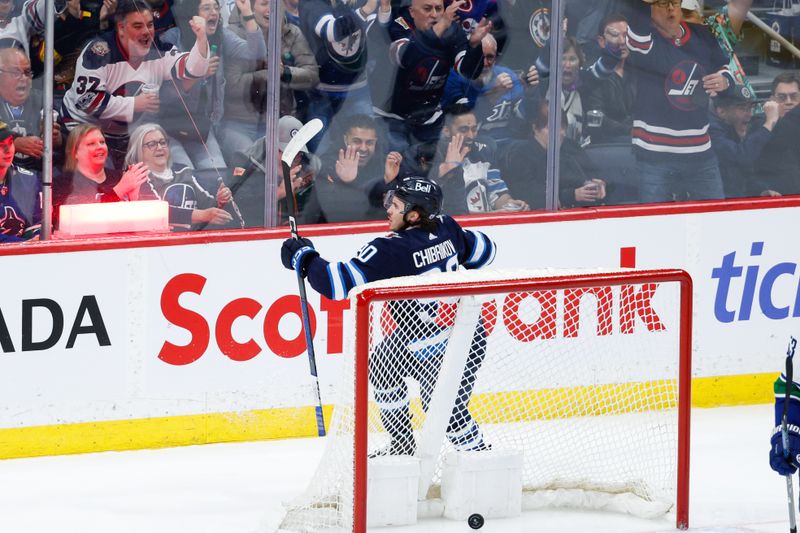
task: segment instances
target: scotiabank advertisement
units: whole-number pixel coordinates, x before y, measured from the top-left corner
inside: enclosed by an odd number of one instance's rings
[[[280,265],[280,238],[258,240],[103,250],[93,249],[57,254],[9,255],[2,258],[6,282],[0,306],[0,429],[270,409],[313,405],[305,343],[301,330],[296,277]],[[545,222],[528,218],[521,224],[466,223],[497,241],[496,268],[682,268],[691,274],[694,284],[693,343],[693,376],[698,377],[731,376],[780,372],[789,334],[800,335],[799,248],[795,228],[800,227],[800,206],[769,209],[609,216]],[[329,301],[308,288],[311,319],[324,403],[332,403],[337,381],[341,379],[343,354],[351,311],[347,301]],[[312,237],[323,258],[345,261],[380,232]],[[499,314],[515,312],[511,306],[500,306]],[[502,328],[510,319],[504,315],[495,327]],[[527,316],[521,320],[530,324],[541,317]],[[659,294],[646,297],[656,306]]]

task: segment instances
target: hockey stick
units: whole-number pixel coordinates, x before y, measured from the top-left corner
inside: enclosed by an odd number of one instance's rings
[[[781,425],[781,429],[784,458],[789,459],[789,444],[787,423],[788,409],[791,389],[793,385],[793,365],[792,361],[797,343],[795,337],[791,337],[787,351],[785,375],[786,381],[786,385]],[[786,484],[790,525],[790,533],[797,533],[794,505],[794,496],[792,474],[786,474]]]
[[[312,119],[296,132],[283,151],[281,162],[286,198],[289,209],[289,224],[292,238],[299,239],[296,220],[297,212],[297,205],[291,185],[291,166],[296,156],[302,147],[321,131],[323,124],[320,119]],[[298,286],[301,305],[301,312],[309,362],[310,372],[312,377],[316,403],[315,408],[318,436],[326,435],[317,369],[310,324],[305,282],[303,276],[297,271]]]

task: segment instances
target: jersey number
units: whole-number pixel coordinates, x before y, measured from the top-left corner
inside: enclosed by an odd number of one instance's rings
[[[420,274],[425,275],[442,272],[454,271],[458,270],[458,256],[454,255],[449,257],[443,267],[434,267],[425,271],[421,272]]]
[[[76,86],[76,94],[84,94],[87,90],[93,92],[97,89],[100,83],[100,78],[95,77],[78,76],[75,81],[77,85]]]
[[[356,258],[360,260],[361,262],[365,263],[369,261],[378,251],[376,247],[372,245],[367,245],[362,247],[357,254]]]

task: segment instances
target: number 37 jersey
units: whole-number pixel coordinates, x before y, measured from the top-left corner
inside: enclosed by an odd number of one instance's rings
[[[448,216],[439,216],[437,229],[430,231],[417,227],[398,232],[393,232],[369,242],[352,259],[342,262],[329,262],[319,257],[313,258],[308,268],[308,279],[314,289],[330,299],[344,299],[353,287],[377,280],[435,272],[456,271],[461,264],[468,269],[477,269],[489,264],[495,259],[496,244],[482,232],[462,229],[456,221]]]
[[[150,48],[149,52],[137,67],[129,62],[127,53],[120,47],[114,33],[110,33],[89,42],[82,51],[77,61],[74,82],[64,96],[62,113],[66,127],[70,129],[77,123],[96,123],[102,128],[105,135],[115,137],[128,137],[130,124],[141,118],[134,112],[134,99],[141,91],[144,85],[160,86],[166,80],[188,80],[196,77],[192,73],[205,74],[208,62],[196,52],[180,53],[176,49],[156,42]]]

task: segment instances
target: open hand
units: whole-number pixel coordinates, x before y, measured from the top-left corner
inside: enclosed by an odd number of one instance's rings
[[[492,27],[492,23],[489,19],[484,17],[477,26],[473,30],[469,37],[469,45],[474,48],[480,46],[483,38],[491,31]]]
[[[399,152],[393,151],[388,154],[386,158],[384,180],[386,184],[391,183],[396,178],[399,173],[401,163],[403,158]]]
[[[221,225],[226,224],[232,220],[232,216],[226,211],[222,209],[214,207],[200,210],[194,210],[192,218],[192,223],[203,222],[210,224]]]
[[[123,174],[118,184],[113,189],[118,197],[129,200],[138,200],[139,192],[140,187],[148,180],[149,174],[149,169],[145,163],[140,162],[130,166]]]
[[[23,154],[36,158],[41,158],[43,154],[44,148],[43,140],[41,138],[32,136],[27,136],[23,137],[17,137],[14,141],[15,150]]]
[[[340,149],[339,154],[339,158],[336,163],[336,173],[340,180],[346,183],[349,183],[356,179],[358,172],[358,166],[359,158],[358,151],[349,145],[345,150]]]
[[[730,84],[728,78],[718,72],[707,75],[702,78],[703,83],[703,87],[709,96],[716,97],[721,92],[727,90]]]

